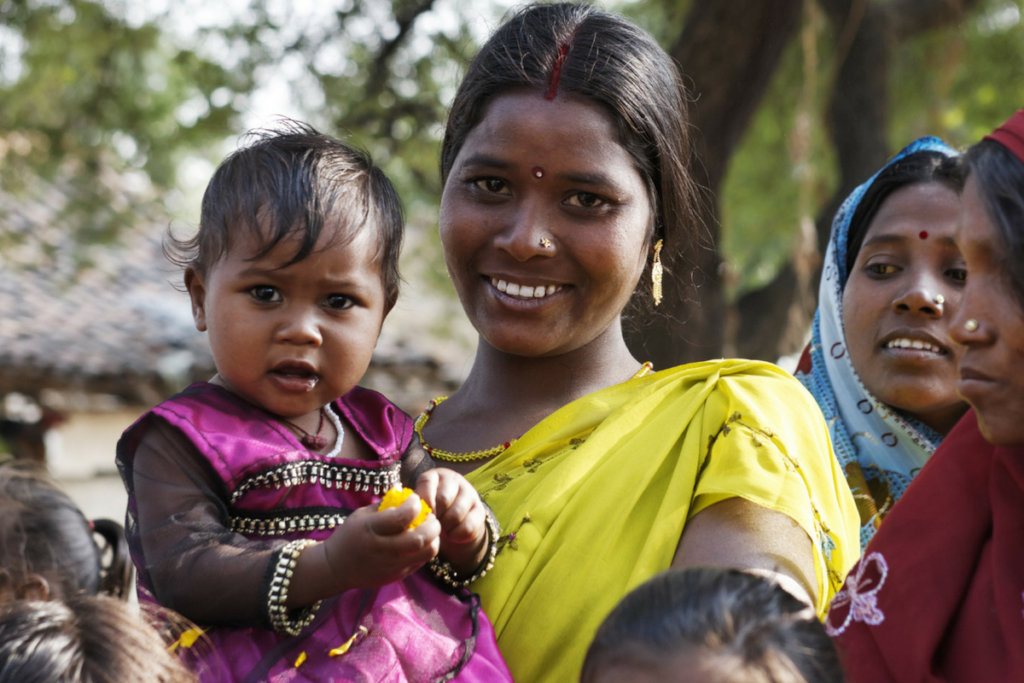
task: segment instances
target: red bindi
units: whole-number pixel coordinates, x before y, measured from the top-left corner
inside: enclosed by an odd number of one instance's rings
[[[919,238],[923,240],[927,239],[929,235],[928,231],[926,230],[921,230],[919,233]]]
[[[531,169],[531,173],[535,178],[539,179],[543,177],[544,173],[544,169],[540,166],[536,166]]]

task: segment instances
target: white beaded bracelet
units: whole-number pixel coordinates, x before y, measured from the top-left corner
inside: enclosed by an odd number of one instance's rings
[[[477,569],[469,576],[463,579],[458,577],[456,571],[450,562],[442,560],[438,557],[433,558],[428,565],[434,576],[447,585],[453,588],[461,588],[485,576],[494,565],[498,547],[498,540],[500,536],[500,527],[498,521],[491,512],[487,509],[486,522],[488,541],[486,556]]]
[[[317,542],[310,539],[297,539],[286,543],[280,550],[273,571],[267,596],[267,611],[272,628],[276,631],[296,636],[313,621],[322,601],[317,602],[298,611],[298,616],[294,618],[290,617],[287,605],[288,592],[298,557],[304,548]]]

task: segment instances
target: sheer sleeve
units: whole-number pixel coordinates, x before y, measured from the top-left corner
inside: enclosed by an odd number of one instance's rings
[[[129,509],[126,527],[140,580],[158,602],[201,624],[220,625],[233,624],[268,625],[265,604],[270,569],[283,542],[254,541],[231,531],[226,489],[189,440],[161,419],[151,418],[151,427],[140,440],[131,463],[123,474],[129,490]]]

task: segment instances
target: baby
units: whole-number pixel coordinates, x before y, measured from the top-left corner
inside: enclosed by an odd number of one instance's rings
[[[433,680],[458,674],[461,680],[511,680],[475,596],[464,588],[493,564],[498,530],[475,490],[453,470],[432,468],[423,453],[412,449],[412,420],[381,394],[356,386],[367,370],[384,319],[398,296],[398,259],[403,229],[402,205],[391,183],[366,155],[301,123],[289,122],[279,130],[253,134],[251,143],[222,161],[205,191],[198,233],[189,241],[169,240],[171,257],[182,266],[196,328],[207,333],[217,373],[209,382],[197,383],[151,410],[125,432],[118,445],[118,464],[129,495],[126,529],[139,578],[139,595],[177,611],[206,630],[201,645],[193,648],[202,680],[381,680]],[[405,482],[417,491],[398,506],[378,511],[381,496]],[[416,525],[422,502],[434,511]]]

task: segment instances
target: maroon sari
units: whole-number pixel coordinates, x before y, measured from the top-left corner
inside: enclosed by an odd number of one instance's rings
[[[1024,448],[997,448],[982,438],[973,409],[955,426],[892,511],[834,599],[825,625],[837,641],[848,677],[853,683],[967,681],[1024,681]]]

